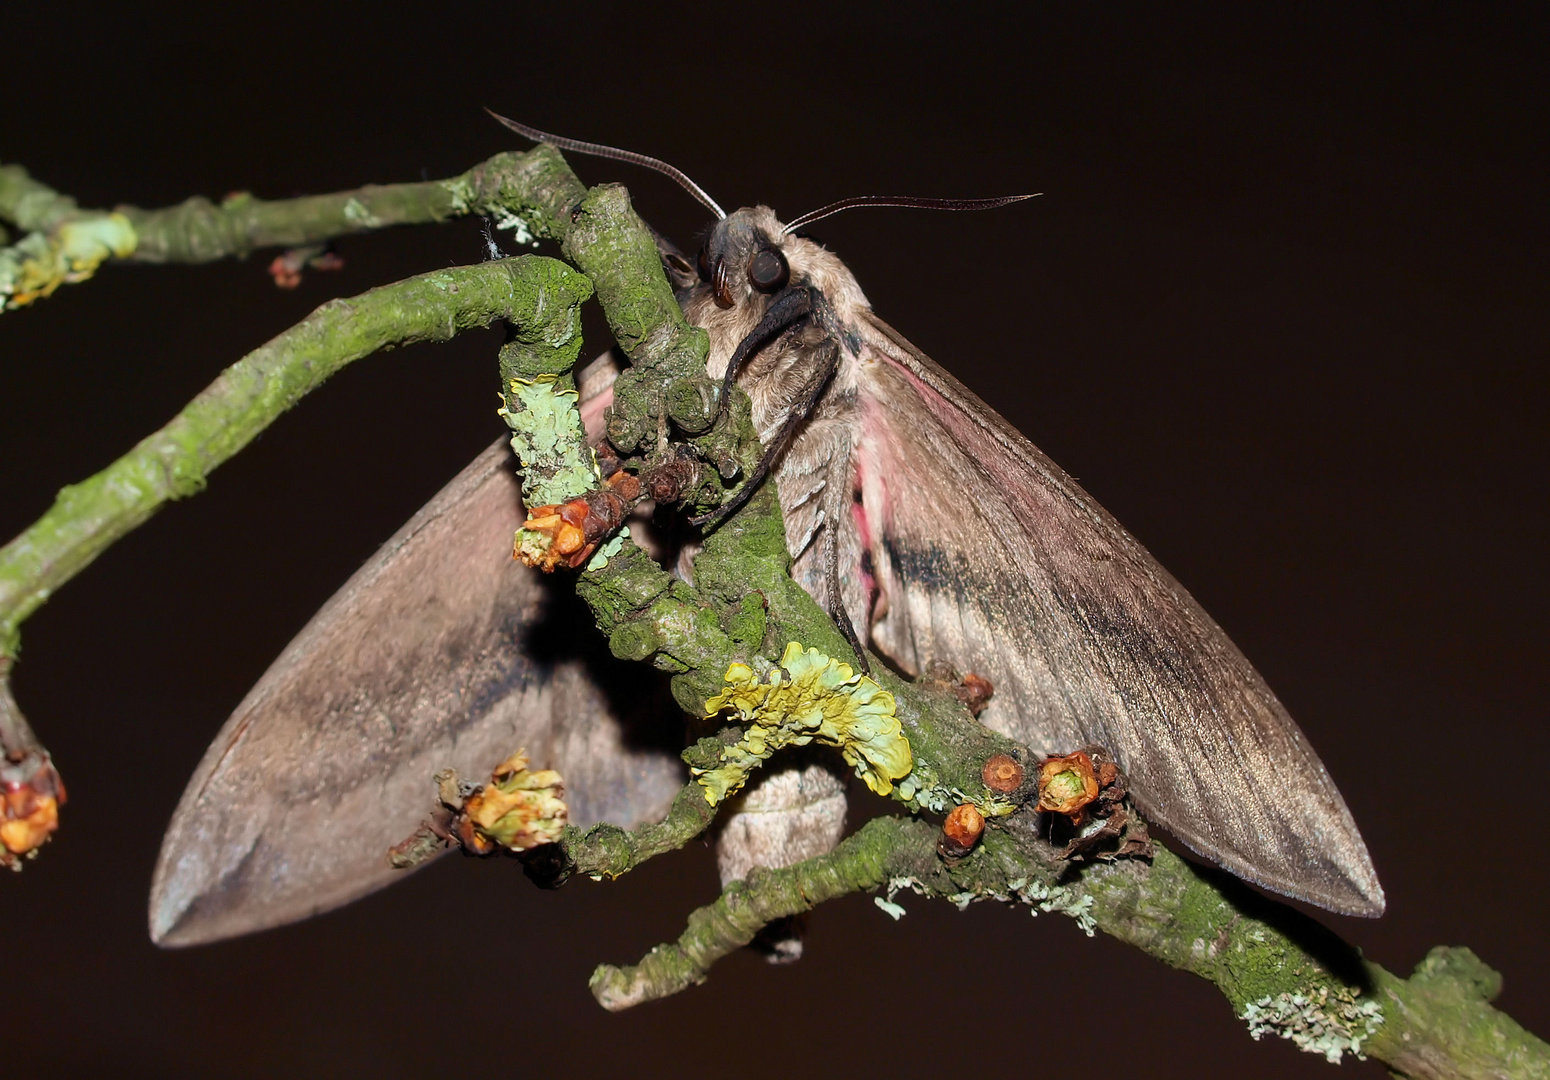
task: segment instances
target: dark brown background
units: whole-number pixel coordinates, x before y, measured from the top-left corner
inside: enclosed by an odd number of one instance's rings
[[[844,195],[877,192],[976,196],[1040,189],[1042,200],[981,216],[863,211],[821,225],[883,315],[977,390],[1090,488],[1214,612],[1297,715],[1347,795],[1389,894],[1383,920],[1325,920],[1390,968],[1407,972],[1432,944],[1467,944],[1506,974],[1505,1009],[1550,1035],[1541,788],[1550,754],[1545,722],[1547,239],[1543,26],[1503,7],[1431,14],[1411,4],[1267,18],[1115,8],[1088,17],[1035,8],[1009,18],[891,5],[885,15],[722,5],[641,17],[592,6],[470,3],[288,13],[274,5],[7,13],[3,156],[91,205],[159,204],[246,187],[268,198],[454,173],[515,142],[478,108],[673,160],[729,206],[763,200],[789,216]],[[15,688],[71,784],[64,832],[25,873],[2,881],[5,1075],[420,1075],[489,1066],[567,1075],[734,1072],[746,1076],[1100,1070],[1107,1076],[1327,1076],[1330,1067],[1275,1040],[1255,1045],[1211,987],[1057,918],[986,905],[964,914],[916,899],[897,926],[860,896],[819,911],[803,963],[775,970],[744,954],[720,964],[705,987],[619,1017],[598,1010],[584,987],[593,963],[632,961],[715,893],[710,855],[698,846],[614,884],[535,893],[510,865],[447,861],[386,893],[308,924],[217,947],[160,953],[145,938],[144,900],[161,831],[206,741],[292,633],[373,548],[497,431],[492,332],[370,359],[303,404],[189,502],[169,509],[94,565],[29,622]],[[101,467],[165,420],[220,369],[330,296],[482,256],[476,224],[347,240],[347,270],[282,294],[258,259],[199,268],[113,268],[35,308],[0,316],[0,535],[13,535],[45,509],[56,489]],[[584,179],[627,181],[645,215],[687,246],[706,216],[664,180],[606,162],[577,160]]]

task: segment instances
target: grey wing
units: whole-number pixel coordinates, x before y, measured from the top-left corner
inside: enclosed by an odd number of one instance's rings
[[[387,866],[386,849],[411,834],[435,804],[433,773],[449,765],[478,780],[516,749],[526,747],[535,766],[560,770],[574,824],[606,820],[628,826],[663,815],[683,779],[674,749],[651,736],[651,720],[669,725],[670,743],[681,733],[671,706],[652,718],[636,672],[628,709],[604,690],[607,656],[584,656],[576,641],[595,637],[585,619],[556,629],[554,608],[574,599],[510,557],[511,538],[523,517],[513,460],[503,441],[483,453],[384,545],[302,630],[221,729],[188,785],[163,841],[150,896],[150,936],[164,947],[197,944],[295,921],[351,901],[403,875]]]
[[[1143,810],[1194,849],[1248,880],[1342,913],[1380,915],[1385,901],[1363,841],[1337,789],[1294,721],[1242,654],[1185,590],[1083,490],[996,413],[879,319],[864,327],[859,374],[863,432],[856,458],[865,534],[876,591],[870,630],[876,647],[912,672],[937,658],[992,679],[996,693],[981,720],[1043,753],[1066,753],[1092,742],[1115,753]]]

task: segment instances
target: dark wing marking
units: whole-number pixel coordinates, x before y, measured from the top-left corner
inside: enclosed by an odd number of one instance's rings
[[[1384,897],[1362,840],[1340,794],[1297,726],[1252,666],[1184,589],[1081,488],[989,407],[875,316],[864,328],[859,373],[864,431],[856,454],[867,543],[878,588],[871,630],[876,647],[913,672],[935,657],[991,678],[996,694],[981,720],[1043,753],[1065,753],[1091,742],[1109,747],[1129,776],[1142,808],[1191,847],[1248,880],[1336,911],[1370,916],[1382,913]]]
[[[399,531],[302,630],[224,725],[190,782],[164,839],[150,897],[150,935],[162,946],[207,942],[301,919],[356,899],[403,875],[387,867],[386,848],[412,833],[434,805],[433,772],[450,765],[476,781],[517,748],[526,747],[535,765],[561,770],[573,823],[608,821],[627,826],[663,815],[683,779],[675,750],[640,740],[650,716],[630,715],[602,688],[608,659],[580,655],[588,624],[554,629],[554,607],[574,600],[510,558],[511,538],[523,517],[512,457],[502,441],[482,454]],[[651,705],[632,671],[635,715]],[[669,708],[669,738],[677,739],[676,710]]]

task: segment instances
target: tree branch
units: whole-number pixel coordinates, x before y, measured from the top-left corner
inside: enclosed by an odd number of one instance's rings
[[[110,211],[80,209],[75,200],[30,177],[19,165],[0,166],[0,220],[9,220],[27,233],[18,243],[0,249],[0,300],[16,308],[51,294],[60,284],[86,280],[105,259],[152,263],[197,263],[246,255],[259,248],[317,245],[345,236],[397,225],[428,224],[470,214],[495,216],[497,227],[515,230],[521,238],[562,236],[555,228],[587,193],[557,153],[542,145],[524,154],[501,153],[458,176],[439,181],[369,186],[333,194],[267,201],[241,191],[216,204],[199,195],[173,207],[148,210],[123,204]]]

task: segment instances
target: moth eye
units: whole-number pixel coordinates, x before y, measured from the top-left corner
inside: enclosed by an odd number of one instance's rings
[[[711,278],[711,269],[708,250],[708,245],[702,245],[697,257],[696,263],[699,276],[702,281],[708,282]]]
[[[783,254],[773,248],[764,248],[754,256],[749,265],[748,276],[750,283],[759,291],[767,294],[775,292],[785,287],[789,279],[789,267]]]

